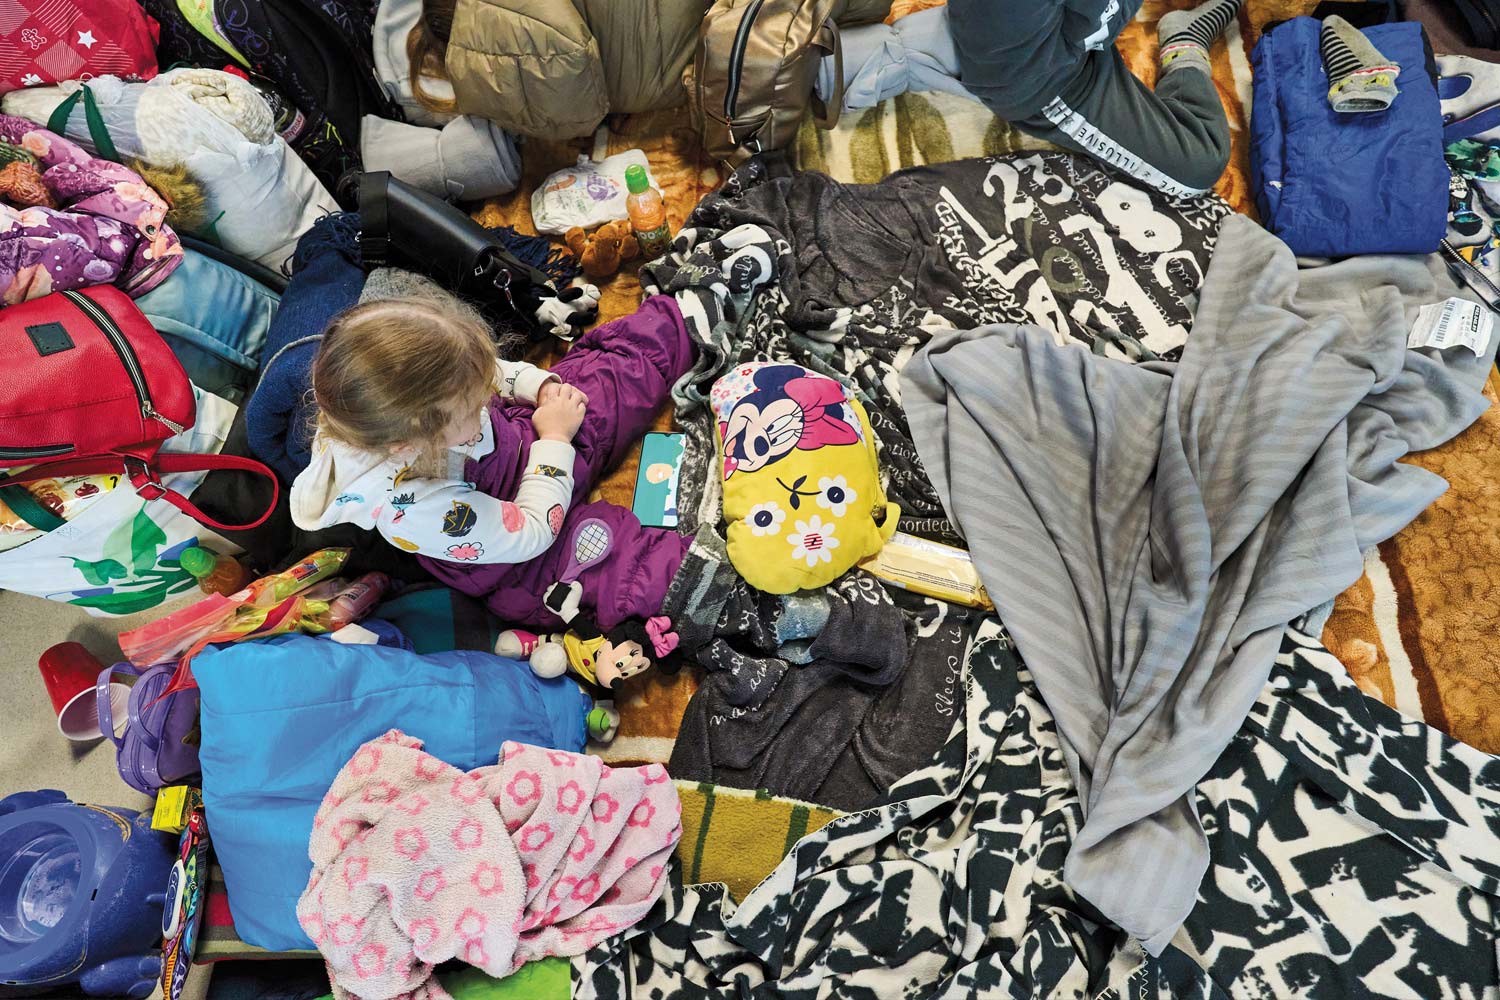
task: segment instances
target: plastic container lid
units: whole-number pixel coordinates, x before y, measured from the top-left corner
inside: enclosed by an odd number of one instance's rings
[[[0,868],[0,942],[19,944],[40,940],[62,921],[72,901],[81,878],[81,854],[75,839],[60,829],[41,826],[36,835],[20,846]]]
[[[218,562],[217,554],[199,546],[190,546],[182,551],[179,556],[179,565],[192,576],[199,579],[206,577],[214,571]]]
[[[650,189],[650,183],[645,168],[637,164],[628,167],[625,173],[625,178],[628,190],[632,194],[642,193]]]

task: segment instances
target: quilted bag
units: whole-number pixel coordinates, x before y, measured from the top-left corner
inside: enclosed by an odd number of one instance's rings
[[[27,87],[105,75],[148,80],[157,73],[156,54],[157,24],[132,0],[6,0],[0,4],[0,94]]]

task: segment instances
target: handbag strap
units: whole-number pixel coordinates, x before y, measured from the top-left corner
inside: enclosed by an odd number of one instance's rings
[[[84,107],[86,125],[98,156],[109,161],[119,162],[120,158],[100,112],[95,97],[86,82],[55,108],[47,122],[47,129],[58,135],[66,135],[67,122],[74,107],[82,99]]]
[[[836,126],[840,117],[845,95],[845,83],[841,39],[837,25],[831,18],[825,22],[818,38],[814,44],[831,51],[835,58],[834,92],[825,103],[814,91],[811,99],[814,123],[819,129],[830,130]]]
[[[113,714],[113,708],[110,696],[110,689],[115,672],[140,676],[142,670],[129,662],[123,662],[106,668],[101,671],[96,683],[96,710],[101,734],[115,744],[117,748],[123,748],[123,738],[116,735]]]
[[[66,524],[65,520],[46,508],[28,491],[20,485],[0,486],[0,502],[19,518],[33,528],[43,532],[50,532]]]
[[[280,482],[274,474],[263,462],[234,455],[186,454],[158,454],[150,458],[137,454],[121,453],[61,461],[33,467],[19,474],[0,479],[0,487],[36,481],[41,479],[115,472],[123,463],[125,474],[136,493],[148,501],[164,500],[201,524],[219,531],[242,531],[256,528],[263,524],[274,511],[280,497]],[[220,469],[247,471],[266,477],[272,484],[272,497],[266,509],[256,520],[243,524],[225,524],[205,514],[185,496],[161,483],[159,475]]]

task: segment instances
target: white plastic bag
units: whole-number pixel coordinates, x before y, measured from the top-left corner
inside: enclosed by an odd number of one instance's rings
[[[628,195],[624,174],[629,167],[638,165],[646,169],[653,188],[658,186],[651,177],[646,156],[640,149],[631,149],[597,162],[581,155],[576,166],[559,171],[549,176],[533,195],[531,207],[534,225],[539,233],[561,235],[574,226],[591,228],[613,220],[626,218],[626,202]]]
[[[146,502],[124,482],[103,494],[74,520],[0,555],[0,588],[79,606],[96,616],[125,615],[153,608],[195,590],[196,581],[176,560],[184,548],[200,543],[220,553],[239,553],[239,546],[202,525],[164,501]],[[194,387],[198,415],[194,426],[164,443],[162,452],[219,453],[238,409],[232,403]],[[163,476],[163,483],[186,496],[208,475],[202,471]]]

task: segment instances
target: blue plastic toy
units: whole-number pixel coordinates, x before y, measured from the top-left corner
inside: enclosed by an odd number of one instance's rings
[[[151,993],[161,972],[161,920],[168,874],[174,859],[175,838],[150,829],[148,813],[71,803],[60,790],[18,793],[0,800],[0,997],[27,995],[76,982],[86,995],[144,997]]]

